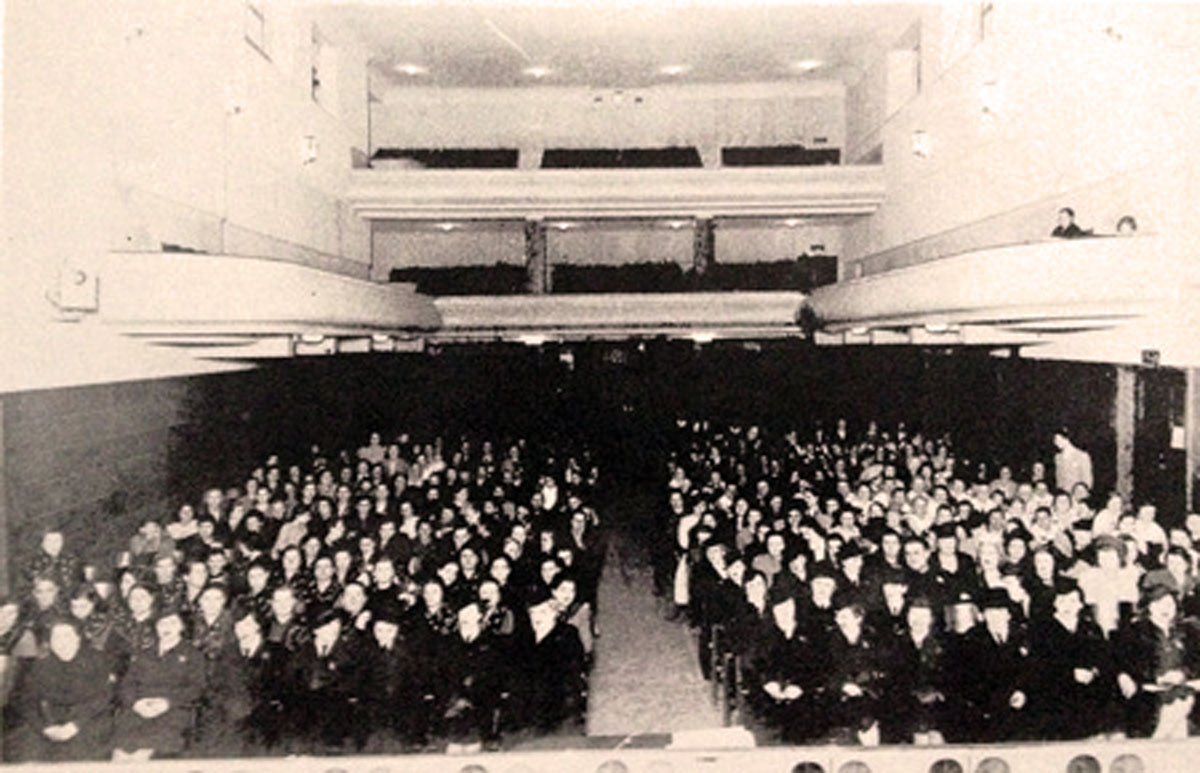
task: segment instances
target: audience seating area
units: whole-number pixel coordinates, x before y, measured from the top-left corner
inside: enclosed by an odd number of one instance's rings
[[[46,532],[37,559],[21,568],[18,594],[0,604],[0,669],[4,686],[4,756],[7,761],[130,760],[161,758],[499,748],[516,737],[581,733],[586,714],[598,580],[604,552],[594,499],[599,475],[586,448],[546,447],[524,438],[419,441],[402,433],[383,442],[378,432],[358,450],[327,454],[317,447],[293,461],[273,456],[233,485],[209,490],[167,518],[143,522],[111,566],[81,566],[59,532]]]
[[[1195,693],[1200,686],[1200,596],[1196,591],[1200,515],[1166,529],[1149,502],[1132,509],[1115,494],[1092,495],[1090,469],[1073,446],[1060,454],[1051,480],[1044,462],[993,471],[956,457],[952,441],[873,426],[849,433],[844,422],[806,437],[754,427],[713,427],[703,421],[678,425],[656,565],[656,588],[697,630],[699,662],[726,721],[754,727],[761,742],[919,745],[1111,738],[1187,738],[1196,726]]]

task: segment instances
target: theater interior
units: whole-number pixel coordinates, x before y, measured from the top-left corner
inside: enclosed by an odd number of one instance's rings
[[[8,594],[48,528],[87,559],[115,555],[146,517],[163,518],[214,480],[231,482],[271,453],[362,444],[369,432],[553,434],[587,439],[615,496],[663,492],[664,428],[680,417],[750,425],[837,417],[950,431],[968,458],[1051,458],[1053,429],[1068,424],[1094,461],[1095,489],[1157,504],[1164,528],[1200,510],[1200,266],[1197,260],[1200,7],[1188,4],[946,3],[920,4],[473,2],[469,3],[109,0],[3,3],[2,198],[5,279],[0,300],[0,595]],[[556,771],[794,770],[809,760],[825,771],[1010,770],[979,765],[998,756],[1014,770],[1185,770],[1195,742],[1146,740],[990,745],[747,748],[736,721],[706,731],[634,726],[537,747],[476,754],[165,760],[127,765],[136,770]],[[1051,238],[1062,208],[1070,207],[1087,238]],[[1117,233],[1122,216],[1136,218],[1135,234]],[[1132,754],[1144,767],[1113,767]]]

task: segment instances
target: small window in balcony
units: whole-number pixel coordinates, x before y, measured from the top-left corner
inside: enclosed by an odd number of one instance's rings
[[[840,150],[836,148],[808,148],[802,145],[776,145],[774,146],[750,146],[726,147],[721,149],[721,162],[723,166],[794,166],[835,165],[840,162]]]
[[[517,168],[519,151],[515,149],[459,148],[380,148],[372,155],[372,162],[396,162],[400,165],[410,165],[415,168],[452,169],[470,169]]]
[[[668,147],[658,148],[605,149],[601,148],[546,148],[542,158],[542,168],[670,168],[702,166],[699,151],[694,147]]]

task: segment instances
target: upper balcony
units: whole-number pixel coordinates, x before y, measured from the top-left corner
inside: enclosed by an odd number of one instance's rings
[[[882,166],[827,166],[659,169],[415,170],[353,169],[345,198],[355,213],[368,220],[491,219],[710,217],[803,217],[872,214],[884,199],[885,187]]]

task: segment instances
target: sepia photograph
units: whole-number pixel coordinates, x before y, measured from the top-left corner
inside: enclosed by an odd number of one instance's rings
[[[18,770],[219,773],[1172,773],[1198,769],[1200,704],[1200,3],[1019,1],[906,3],[811,0],[0,0],[0,766]]]

